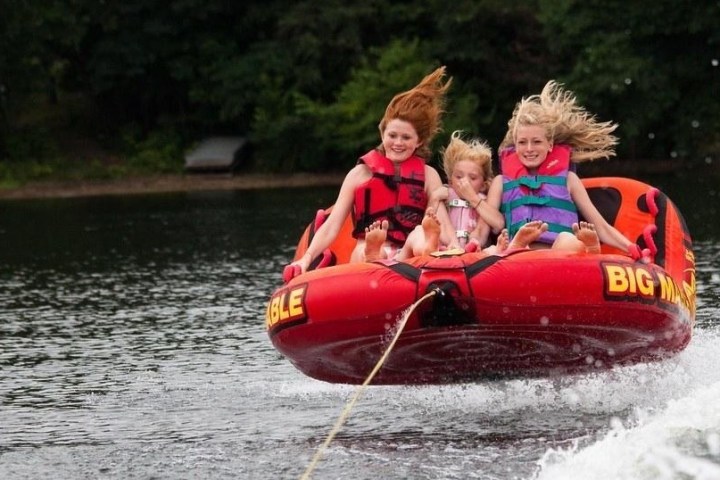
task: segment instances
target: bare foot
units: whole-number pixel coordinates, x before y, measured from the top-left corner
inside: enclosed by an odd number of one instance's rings
[[[382,248],[387,237],[387,231],[389,227],[389,223],[386,219],[381,222],[378,220],[365,229],[365,261],[369,262],[383,258],[382,252]]]
[[[584,244],[587,253],[600,253],[601,251],[599,239],[594,224],[586,222],[580,222],[579,225],[577,223],[573,224],[572,228],[576,238]]]
[[[439,250],[439,239],[441,230],[439,221],[434,210],[430,207],[426,212],[426,213],[422,221],[422,226],[425,238],[425,245],[423,249],[423,254],[426,255]]]
[[[507,229],[503,229],[498,236],[496,243],[496,248],[495,252],[499,254],[504,252],[508,247],[510,243],[509,234]]]
[[[515,235],[507,248],[510,249],[521,249],[526,248],[540,237],[548,228],[548,224],[539,220],[535,220],[527,223],[522,226]]]

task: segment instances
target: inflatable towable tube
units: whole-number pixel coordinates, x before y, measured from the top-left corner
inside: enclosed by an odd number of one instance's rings
[[[574,253],[545,250],[523,250],[493,257],[480,252],[449,256],[421,256],[402,262],[385,261],[347,264],[354,244],[349,220],[323,259],[326,266],[295,277],[272,294],[266,310],[266,327],[273,346],[306,375],[327,382],[362,384],[393,337],[393,329],[408,307],[435,288],[443,293],[415,308],[389,357],[375,377],[374,384],[438,384],[500,378],[551,376],[588,372],[666,358],[684,349],[690,340],[695,320],[695,266],[690,235],[678,209],[660,190],[630,179],[605,177],[582,180],[593,202],[609,222],[650,254],[651,263],[642,262],[604,245],[601,254]],[[308,226],[299,242],[295,257],[300,258],[327,211],[319,214],[318,221]]]

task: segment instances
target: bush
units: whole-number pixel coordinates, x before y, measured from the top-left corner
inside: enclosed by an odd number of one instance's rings
[[[181,173],[184,166],[183,156],[184,152],[184,143],[182,135],[173,128],[165,128],[151,132],[143,139],[135,128],[131,127],[124,132],[123,139],[127,156],[126,165],[128,173]]]

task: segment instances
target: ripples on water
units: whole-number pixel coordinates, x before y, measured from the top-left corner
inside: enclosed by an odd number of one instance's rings
[[[22,204],[4,211],[0,240],[17,251],[0,254],[0,401],[0,479],[145,478],[299,478],[356,389],[305,378],[272,348],[263,328],[265,302],[280,280],[280,270],[291,254],[297,232],[287,233],[288,223],[299,228],[325,198],[304,191],[305,211],[288,212],[289,199],[254,193],[195,196],[163,196],[142,200],[65,201],[57,205]],[[515,381],[433,387],[371,387],[365,391],[314,472],[313,478],[517,479],[720,478],[720,373],[713,363],[720,353],[720,271],[720,243],[702,241],[698,246],[698,331],[687,350],[671,361],[562,380]],[[37,218],[32,229],[23,221],[30,207]]]

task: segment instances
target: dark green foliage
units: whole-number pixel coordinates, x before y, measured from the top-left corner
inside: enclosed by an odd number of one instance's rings
[[[137,169],[171,171],[181,167],[183,149],[205,136],[220,134],[245,135],[253,142],[253,168],[265,171],[306,171],[347,170],[362,153],[380,143],[377,126],[388,100],[442,64],[453,78],[444,131],[435,141],[437,152],[456,128],[499,145],[516,100],[539,91],[550,78],[565,83],[599,119],[619,122],[619,156],[624,159],[683,158],[689,163],[710,161],[720,152],[720,28],[720,3],[695,2],[679,8],[674,0],[538,0],[511,2],[501,0],[413,1],[268,0],[261,2],[127,0],[123,2],[0,0],[0,166],[0,174],[25,163],[31,171],[51,176],[68,153],[66,137],[82,137],[124,160],[109,162],[91,156],[92,172],[106,167],[114,175]],[[72,108],[77,101],[93,106],[82,110],[86,116],[43,114],[44,109]]]
[[[585,105],[602,119],[613,119],[620,124],[619,134],[621,138],[619,153],[622,157],[657,158],[682,157],[693,161],[704,155],[717,155],[720,144],[720,110],[716,99],[720,93],[720,2],[692,2],[682,9],[672,0],[632,2],[617,0],[542,0],[539,17],[545,26],[545,33],[549,46],[567,61],[557,77],[577,93]]]
[[[342,87],[335,98],[328,103],[317,102],[306,96],[297,98],[296,106],[299,113],[308,119],[312,127],[312,135],[322,151],[334,160],[326,168],[337,167],[344,170],[351,167],[361,154],[380,143],[378,125],[388,103],[396,93],[412,88],[419,80],[439,65],[434,65],[420,45],[419,41],[414,40],[409,42],[393,41],[385,49],[371,48],[368,55],[361,58],[358,66],[351,71],[350,78]]]

